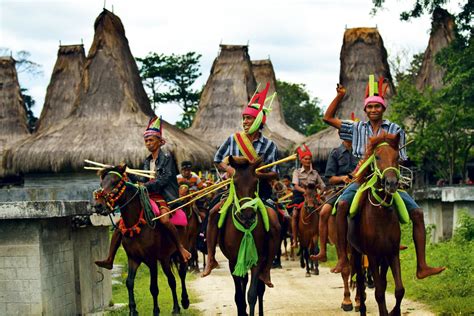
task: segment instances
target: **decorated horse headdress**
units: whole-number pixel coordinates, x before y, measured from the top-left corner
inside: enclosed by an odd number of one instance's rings
[[[375,77],[372,73],[369,77],[369,81],[367,85],[365,93],[364,108],[370,103],[377,103],[381,104],[385,109],[387,106],[385,102],[385,95],[388,88],[388,80],[382,76],[380,76],[378,81],[375,81]]]
[[[151,118],[144,133],[144,137],[152,136],[156,136],[160,138],[162,138],[163,127],[162,126],[162,119],[160,115],[159,119],[156,115],[155,117]]]
[[[312,157],[312,154],[309,148],[306,144],[303,144],[297,148],[297,152],[299,160],[301,160],[306,156]]]
[[[258,93],[258,87],[251,100],[241,115],[249,115],[256,118],[249,130],[247,134],[252,134],[258,130],[261,124],[266,124],[266,118],[267,114],[271,111],[271,105],[276,94],[275,92],[270,96],[268,98],[266,97],[270,86],[270,82],[267,82],[265,89]],[[269,102],[269,105],[265,106],[265,102]]]

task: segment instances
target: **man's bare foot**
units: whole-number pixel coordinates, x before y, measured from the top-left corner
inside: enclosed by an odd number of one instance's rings
[[[311,255],[310,258],[311,260],[316,261],[325,262],[327,261],[327,257],[326,253],[321,252],[316,255]]]
[[[208,257],[208,261],[204,270],[202,274],[201,273],[201,277],[205,277],[209,275],[213,269],[214,269],[218,267],[218,262],[213,258]]]
[[[102,261],[95,261],[95,264],[100,267],[110,270],[113,268],[113,262],[111,262],[108,260],[104,260]]]
[[[430,276],[435,275],[440,273],[446,269],[446,267],[429,267],[427,266],[423,268],[418,268],[417,271],[416,275],[418,279],[422,279]]]
[[[349,267],[349,265],[347,259],[345,260],[338,260],[338,261],[335,267],[330,270],[333,273],[341,273],[342,270]]]
[[[271,283],[270,272],[265,272],[264,270],[261,274],[260,272],[259,278],[261,281],[265,283],[265,285],[271,288],[275,287],[274,286],[272,282]]]
[[[291,243],[291,248],[297,248],[298,247],[298,243],[294,241]]]
[[[188,251],[183,247],[181,247],[180,250],[181,257],[183,258],[184,262],[186,262],[191,259],[192,256],[190,252]]]

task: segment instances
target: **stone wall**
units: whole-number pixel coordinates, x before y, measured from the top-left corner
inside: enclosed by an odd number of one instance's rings
[[[108,228],[104,226],[89,226],[82,228],[71,228],[71,216],[88,213],[88,202],[41,201],[43,202],[16,202],[0,204],[0,271],[0,315],[81,315],[103,310],[111,300],[111,281],[110,272],[96,267],[93,262],[99,258],[106,257],[108,249]]]

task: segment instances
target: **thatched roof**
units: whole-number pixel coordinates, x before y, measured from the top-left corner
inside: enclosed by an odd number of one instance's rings
[[[429,42],[424,54],[423,62],[416,80],[416,85],[418,89],[423,90],[428,87],[431,87],[436,90],[440,89],[443,85],[444,70],[440,66],[436,64],[435,59],[436,54],[451,43],[455,36],[454,32],[455,24],[454,17],[445,10],[440,8],[436,8],[433,13],[432,22],[432,27]]]
[[[269,138],[275,141],[278,147],[281,151],[286,150],[291,150],[296,146],[303,142],[304,136],[287,125],[284,118],[282,106],[281,105],[278,96],[274,100],[272,106],[272,110],[267,120],[265,131]],[[267,60],[256,60],[252,61],[252,65],[253,73],[257,82],[264,86],[266,82],[270,82],[270,86],[268,96],[275,92],[276,80],[274,69],[271,62],[268,58]]]
[[[41,131],[23,142],[13,150],[9,151],[7,158],[7,167],[25,172],[54,172],[74,170],[82,170],[84,159],[114,164],[124,161],[137,167],[147,154],[142,135],[150,117],[154,115],[140,79],[137,66],[130,51],[122,23],[119,18],[105,9],[95,21],[95,33],[93,42],[86,60],[77,98],[69,116],[60,122]],[[174,154],[178,163],[184,159],[193,161],[197,166],[210,166],[212,162],[213,149],[205,143],[164,122],[164,136],[167,141],[167,146]]]
[[[215,147],[220,146],[225,140],[230,135],[241,129],[241,114],[244,107],[249,101],[256,88],[256,82],[252,71],[252,67],[248,53],[248,46],[238,45],[220,45],[220,51],[211,68],[210,75],[202,92],[198,110],[194,119],[192,126],[186,130],[186,133],[200,137],[205,138],[208,143]]]
[[[339,106],[336,116],[342,119],[350,119],[352,111],[358,119],[365,120],[366,116],[363,110],[363,102],[368,78],[370,74],[375,74],[376,78],[383,76],[389,80],[390,84],[385,98],[388,99],[393,95],[394,89],[387,59],[387,53],[381,36],[376,28],[352,28],[345,31],[343,43],[340,56],[341,65],[340,72],[340,83],[345,86],[347,91],[346,95]],[[312,151],[317,153],[317,159],[326,160],[332,148],[334,148],[340,145],[340,140],[335,129],[331,127],[332,131],[328,130],[324,130],[307,138],[306,143]]]
[[[0,57],[0,152],[9,143],[29,135],[27,124],[25,106],[22,98],[16,70],[15,65],[15,60],[10,57]]]
[[[85,61],[85,54],[83,44],[77,45],[59,46],[58,55],[47,90],[45,100],[41,114],[37,124],[36,130],[40,131],[53,124],[55,124],[69,115],[73,107],[77,95]]]

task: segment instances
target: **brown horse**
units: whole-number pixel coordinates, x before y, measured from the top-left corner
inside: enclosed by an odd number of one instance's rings
[[[201,223],[200,215],[199,214],[199,210],[195,202],[194,202],[182,208],[186,215],[188,223],[186,227],[185,232],[181,237],[181,242],[186,249],[190,252],[192,256],[188,263],[188,266],[195,271],[199,272],[198,257],[197,249],[196,244]],[[189,194],[189,186],[184,184],[179,187],[179,196],[181,197]],[[186,202],[186,200],[182,202]]]
[[[248,302],[250,306],[250,315],[254,315],[257,298],[259,303],[259,314],[263,316],[263,297],[265,290],[265,283],[259,279],[259,275],[264,268],[267,260],[274,259],[267,257],[268,245],[267,247],[269,234],[265,231],[264,224],[261,214],[258,210],[251,207],[245,208],[237,211],[235,205],[229,208],[224,222],[219,231],[219,242],[220,248],[229,261],[229,267],[234,281],[235,289],[235,300],[237,307],[238,315],[247,315],[246,310],[247,304],[245,296],[247,291],[248,275],[246,272],[244,276],[237,276],[233,274],[237,264],[240,245],[244,238],[244,233],[237,229],[232,218],[235,218],[244,228],[248,229],[256,223],[255,227],[251,233],[257,250],[258,260],[255,265],[250,268],[250,286],[247,295]],[[235,203],[238,203],[239,207],[245,202],[254,198],[257,190],[259,180],[254,170],[262,163],[260,159],[252,163],[243,157],[235,157],[229,156],[229,164],[236,170],[233,179],[235,187]]]
[[[157,264],[160,260],[162,269],[166,276],[173,296],[173,314],[177,314],[180,310],[176,290],[176,281],[171,269],[172,256],[180,257],[174,244],[169,236],[163,232],[162,224],[158,221],[151,223],[145,220],[146,214],[141,201],[149,196],[144,192],[131,183],[126,182],[125,165],[103,169],[100,173],[102,191],[101,195],[96,195],[93,202],[94,206],[100,213],[106,212],[110,213],[117,209],[120,210],[122,222],[119,226],[123,234],[121,241],[128,258],[128,273],[126,284],[128,290],[130,315],[138,315],[134,294],[134,282],[138,268],[143,263],[148,266],[150,273],[150,289],[153,299],[153,315],[159,315],[160,311],[158,303],[158,275]],[[190,306],[185,282],[187,265],[183,263],[178,266],[182,287],[181,304],[185,310]],[[109,204],[111,194],[115,196],[114,205]],[[115,210],[109,207],[115,206]]]
[[[305,188],[305,200],[299,215],[298,226],[298,238],[300,242],[300,263],[302,268],[306,268],[306,276],[311,277],[311,270],[313,270],[315,275],[319,275],[318,261],[315,261],[313,266],[313,261],[309,260],[310,255],[318,253],[319,223],[319,214],[317,211],[319,204],[317,196],[316,187],[314,183],[310,183]]]
[[[361,316],[366,314],[364,277],[362,269],[361,258],[362,254],[367,254],[369,261],[369,266],[375,282],[375,297],[378,304],[380,315],[388,315],[385,299],[385,294],[387,283],[386,275],[389,267],[391,268],[395,286],[396,305],[389,315],[401,315],[400,307],[404,292],[401,276],[399,255],[400,243],[400,225],[397,210],[387,204],[379,203],[373,193],[380,195],[381,201],[390,201],[398,188],[399,174],[399,135],[385,134],[371,139],[365,160],[373,157],[372,165],[363,170],[358,178],[359,183],[365,182],[375,173],[377,181],[374,187],[376,191],[368,189],[361,198],[359,206],[359,211],[349,223],[348,239],[352,248],[357,276],[357,288],[361,294],[360,307]]]

